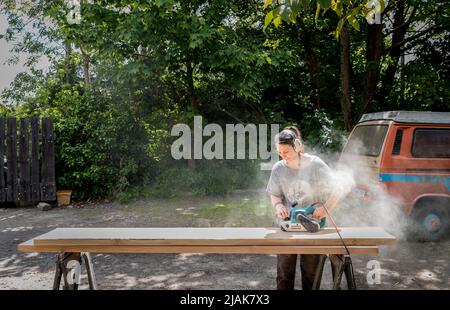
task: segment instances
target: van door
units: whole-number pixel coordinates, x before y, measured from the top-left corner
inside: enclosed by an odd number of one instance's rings
[[[385,140],[389,127],[389,122],[369,122],[358,125],[354,128],[341,154],[340,163],[342,163],[356,168],[355,165],[361,166],[363,168],[369,168],[373,173],[378,174],[380,166],[381,156]]]
[[[379,178],[379,174],[386,137],[391,123],[388,121],[372,121],[370,122],[365,122],[356,126],[351,133],[347,142],[341,154],[339,161],[339,165],[344,165],[343,169],[347,170],[351,170],[357,187],[352,190],[353,198],[362,199],[373,199],[373,196],[381,184]]]

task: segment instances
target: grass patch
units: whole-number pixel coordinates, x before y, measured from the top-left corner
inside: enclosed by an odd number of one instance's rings
[[[126,205],[121,205],[120,210],[124,215],[133,214],[142,218],[159,218],[163,219],[161,225],[178,226],[206,226],[210,225],[214,226],[233,227],[258,227],[271,226],[275,217],[274,211],[268,200],[256,195],[249,194],[243,195],[241,194],[236,196],[208,196],[200,197],[194,196],[163,199],[146,198],[133,201]]]
[[[241,199],[237,201],[231,201],[223,203],[216,203],[209,205],[205,205],[195,209],[193,212],[202,218],[218,221],[226,226],[258,226],[262,225],[266,226],[271,224],[273,221],[274,215],[272,210],[270,204],[247,199]]]

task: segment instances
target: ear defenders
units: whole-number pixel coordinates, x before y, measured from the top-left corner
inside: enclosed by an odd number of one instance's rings
[[[293,145],[294,151],[298,153],[302,151],[303,149],[303,147],[301,141],[297,138],[295,137]]]
[[[303,146],[301,141],[297,137],[294,131],[288,129],[283,130],[291,137],[289,139],[290,143],[294,149],[295,152],[298,153],[303,151]]]

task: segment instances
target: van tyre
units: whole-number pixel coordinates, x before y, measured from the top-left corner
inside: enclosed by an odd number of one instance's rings
[[[434,204],[432,205],[419,206],[412,212],[412,218],[413,222],[409,230],[409,236],[418,241],[427,241],[436,242],[448,236],[450,229],[449,213],[444,204]]]

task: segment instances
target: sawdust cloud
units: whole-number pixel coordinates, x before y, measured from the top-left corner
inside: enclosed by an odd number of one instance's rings
[[[333,192],[337,193],[341,196],[341,200],[331,212],[331,214],[338,226],[345,227],[358,227],[377,226],[383,228],[400,239],[405,238],[408,221],[407,217],[401,208],[401,201],[397,198],[389,194],[382,183],[378,181],[378,173],[375,169],[371,168],[361,159],[354,157],[349,161],[345,161],[341,156],[341,152],[321,152],[318,147],[308,144],[308,141],[304,141],[305,152],[309,154],[317,156],[327,163],[331,170],[330,187]],[[353,143],[352,153],[363,154],[364,146],[360,143]],[[259,200],[264,199],[269,202],[271,196],[262,189],[261,189]],[[261,173],[258,178],[264,178],[267,185],[269,175]],[[346,140],[346,134],[342,133],[342,138]],[[272,209],[273,216],[275,217],[275,213]]]

